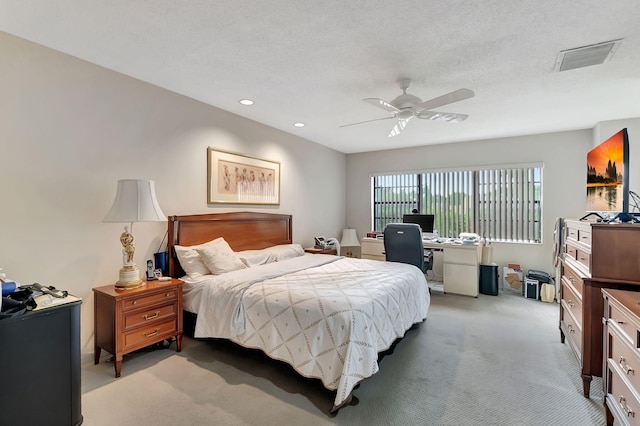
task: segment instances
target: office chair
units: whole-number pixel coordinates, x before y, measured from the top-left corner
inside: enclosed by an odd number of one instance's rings
[[[384,246],[386,261],[411,264],[417,267],[424,273],[432,269],[433,259],[431,250],[425,250],[423,246],[421,227],[417,224],[405,223],[393,223],[387,225],[384,230]]]

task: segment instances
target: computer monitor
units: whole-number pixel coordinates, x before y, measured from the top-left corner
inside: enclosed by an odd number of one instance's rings
[[[422,233],[434,233],[434,215],[430,214],[403,214],[403,223],[412,223],[417,224],[421,227]]]

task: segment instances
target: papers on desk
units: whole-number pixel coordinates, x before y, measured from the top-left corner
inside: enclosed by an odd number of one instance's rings
[[[37,305],[33,310],[35,311],[53,307],[68,303],[71,303],[82,299],[72,295],[68,295],[63,298],[59,298],[46,294],[42,294],[34,298]]]

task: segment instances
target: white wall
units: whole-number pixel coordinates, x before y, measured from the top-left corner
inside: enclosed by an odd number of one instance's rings
[[[438,145],[347,155],[347,226],[356,227],[360,237],[371,230],[371,207],[370,174],[378,172],[414,171],[444,168],[463,168],[467,166],[484,166],[539,162],[544,163],[543,178],[543,244],[494,243],[494,261],[503,267],[508,263],[519,263],[525,269],[538,269],[553,273],[552,262],[553,234],[554,222],[557,217],[579,218],[585,214],[586,153],[592,148],[592,130],[575,131]]]
[[[46,48],[0,32],[0,265],[10,277],[23,284],[38,282],[67,290],[82,298],[82,349],[85,354],[93,351],[93,287],[111,284],[117,280],[122,258],[119,237],[124,224],[101,223],[114,199],[117,179],[140,178],[155,180],[159,204],[166,215],[210,213],[228,211],[257,211],[293,214],[293,241],[310,247],[313,235],[337,236],[344,227],[345,203],[345,155],[319,145]],[[208,146],[281,162],[281,206],[206,205],[206,155]],[[139,223],[134,226],[137,264],[143,267],[157,250],[167,227],[165,223]]]

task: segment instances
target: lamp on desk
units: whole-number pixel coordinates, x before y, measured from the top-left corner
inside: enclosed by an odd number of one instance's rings
[[[355,229],[344,229],[343,231],[342,238],[340,244],[340,255],[342,255],[342,248],[347,247],[346,253],[344,255],[347,257],[354,257],[354,252],[348,248],[354,247],[358,247],[360,246]]]
[[[130,223],[130,228],[126,225],[120,237],[120,241],[123,247],[123,266],[119,273],[119,279],[116,284],[116,288],[128,289],[137,287],[142,284],[139,271],[133,259],[135,250],[134,239],[132,234],[134,222],[165,221],[167,220],[159,205],[156,197],[154,181],[146,180],[127,179],[118,181],[117,192],[114,202],[103,222]]]

